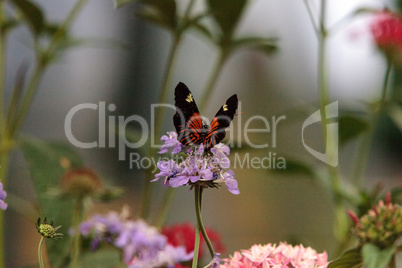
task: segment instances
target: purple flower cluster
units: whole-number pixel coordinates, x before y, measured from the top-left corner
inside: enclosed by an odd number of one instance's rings
[[[87,221],[80,224],[80,231],[83,236],[93,235],[93,240],[91,246],[93,250],[97,249],[102,241],[106,242],[115,246],[123,251],[124,260],[130,268],[154,267],[159,266],[172,267],[179,262],[191,260],[193,253],[187,254],[185,247],[174,247],[167,244],[167,238],[159,233],[157,229],[140,220],[136,221],[127,219],[128,214],[123,211],[122,215],[115,212],[110,212],[106,215],[96,215]]]
[[[5,199],[7,195],[7,192],[3,190],[3,185],[0,181],[0,209],[5,210],[7,209],[8,205],[9,204],[5,203]]]
[[[223,171],[230,167],[230,161],[228,157],[230,151],[229,147],[221,143],[220,143],[211,148],[210,153],[205,153],[202,144],[197,148],[187,153],[187,157],[176,162],[175,160],[171,159],[167,161],[163,160],[157,163],[160,173],[156,174],[153,182],[163,178],[162,184],[167,187],[170,186],[175,188],[180,186],[187,185],[201,184],[206,187],[215,187],[221,183],[225,183],[227,189],[234,194],[239,194],[238,185],[237,181],[234,178],[234,172],[231,170]],[[173,148],[173,154],[180,152],[184,146],[177,140],[177,134],[174,132],[169,132],[169,136],[163,136],[161,140],[165,140],[165,144],[162,147],[160,152],[166,152]]]

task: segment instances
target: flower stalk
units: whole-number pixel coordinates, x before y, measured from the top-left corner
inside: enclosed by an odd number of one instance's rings
[[[210,76],[207,83],[202,95],[200,103],[200,109],[205,111],[208,101],[212,95],[215,85],[222,70],[228,56],[228,52],[224,49],[222,48],[220,52],[219,56],[210,74]]]
[[[168,58],[167,63],[165,74],[162,84],[162,90],[159,98],[158,103],[166,103],[169,95],[170,84],[171,84],[173,73],[177,59],[178,49],[180,42],[180,37],[174,37],[173,44],[170,50]],[[140,212],[140,217],[144,219],[148,219],[150,209],[150,205],[152,198],[153,190],[153,186],[150,181],[153,175],[151,172],[147,177],[145,182],[144,193],[142,197],[141,207]],[[155,120],[154,135],[159,136],[162,132],[165,115],[165,109],[160,108],[156,110]],[[152,150],[151,155],[156,156],[156,150]]]
[[[44,264],[43,260],[42,251],[45,237],[43,236],[42,235],[40,242],[39,241],[38,252],[38,257],[40,268],[44,268]]]
[[[9,122],[9,124],[6,124],[5,108],[5,87],[6,55],[6,30],[2,27],[0,34],[0,133],[1,137],[0,146],[0,178],[4,186],[6,186],[9,157],[15,137],[16,137],[22,125],[30,107],[37,90],[41,78],[45,69],[49,62],[43,60],[41,56],[38,57],[34,72],[28,84],[26,92],[21,102],[21,106],[18,112],[16,107],[8,107],[16,110],[15,120]],[[88,0],[79,0],[55,34],[52,39],[47,49],[43,55],[49,55],[55,51],[60,40],[63,36],[65,32],[70,26]],[[4,212],[0,211],[0,267],[4,267]],[[0,1],[0,26],[4,26],[7,20],[5,10],[5,1]],[[21,90],[16,88],[13,90]]]
[[[172,205],[174,198],[175,194],[175,190],[171,188],[169,188],[168,190],[167,188],[165,195],[163,199],[164,201],[157,217],[156,223],[155,226],[160,229],[164,224],[166,220],[168,213]]]
[[[196,225],[195,240],[193,256],[192,268],[197,268],[198,260],[199,251],[200,239],[200,231],[198,225],[198,224]],[[198,203],[197,196],[195,199],[196,204]]]
[[[380,116],[383,111],[385,107],[386,101],[387,91],[389,84],[390,77],[392,72],[392,62],[388,61],[387,67],[385,72],[381,94],[381,98],[379,104],[372,117],[370,126],[365,136],[364,136],[356,153],[356,160],[354,172],[353,177],[355,181],[356,185],[363,186],[365,172],[367,167],[368,161],[368,156],[370,152],[372,142],[376,128],[377,128]]]
[[[79,227],[81,222],[83,221],[83,215],[84,209],[83,198],[77,198],[76,201],[75,207],[73,213],[73,221],[74,235],[72,241],[72,251],[71,255],[72,255],[71,267],[76,268],[80,267],[79,266],[79,262],[81,246],[81,235]]]
[[[197,222],[197,229],[200,231],[204,238],[209,250],[212,259],[213,257],[214,259],[215,253],[212,244],[207,234],[203,224],[201,214],[201,210],[202,196],[203,190],[202,186],[201,186],[197,184],[194,188],[195,194],[195,206]]]
[[[190,0],[190,1],[180,22],[179,26],[173,34],[173,43],[170,49],[163,79],[158,103],[167,103],[173,76],[177,60],[178,53],[183,33],[186,27],[190,14],[196,0]],[[145,219],[149,217],[150,205],[152,198],[153,190],[153,186],[149,177],[147,177],[145,183],[144,193],[142,197],[140,212],[140,217]],[[154,129],[152,139],[156,136],[162,135],[163,124],[165,117],[165,109],[161,108],[156,110]],[[174,191],[166,194],[164,198],[164,204],[159,213],[158,212],[157,226],[162,226],[166,217],[164,216],[165,212],[169,210],[171,202],[168,201],[174,199]],[[156,150],[152,150],[151,155],[156,156]]]
[[[0,178],[5,188],[6,182],[5,177],[7,170],[7,165],[8,161],[7,157],[8,153],[5,149],[4,142],[5,132],[5,114],[4,116],[5,108],[4,106],[5,102],[5,76],[6,66],[5,68],[6,60],[6,33],[3,29],[0,32],[0,133],[1,137],[0,146]],[[4,251],[5,246],[4,235],[4,211],[0,210],[0,248],[3,250],[0,250],[0,267],[4,267],[5,252]],[[0,1],[0,25],[5,25],[6,20],[5,6],[4,8],[5,1]]]

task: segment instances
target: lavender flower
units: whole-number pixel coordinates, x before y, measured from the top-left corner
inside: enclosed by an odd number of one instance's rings
[[[204,152],[203,144],[187,153],[187,157],[176,162],[172,159],[168,161],[159,161],[157,165],[160,171],[152,181],[156,181],[163,177],[162,184],[167,187],[169,186],[174,188],[186,185],[194,186],[196,184],[200,184],[204,187],[216,187],[221,183],[225,183],[227,189],[234,194],[239,194],[238,185],[237,181],[234,178],[234,172],[230,170],[224,171],[230,167],[230,161],[227,155],[229,155],[230,151],[229,147],[220,143],[211,148],[210,153]],[[177,141],[177,135],[173,132],[169,132],[170,137],[169,142],[172,147]],[[176,141],[172,140],[176,137]]]
[[[215,253],[215,256],[214,257],[209,264],[204,267],[205,268],[220,268],[221,259],[220,258],[220,253]]]
[[[134,259],[133,263],[128,265],[129,268],[136,268],[157,267],[161,267],[174,268],[177,263],[191,260],[193,256],[193,252],[187,254],[184,246],[175,247],[169,244],[167,244],[163,250],[159,251],[157,255],[152,260],[144,261]]]
[[[7,195],[7,192],[3,190],[3,185],[0,181],[0,209],[5,210],[7,209],[8,205],[9,204],[5,203],[5,199]]]
[[[173,148],[172,154],[176,154],[182,150],[184,146],[177,140],[177,133],[173,131],[169,132],[168,131],[168,135],[163,135],[160,140],[164,140],[165,144],[163,145],[158,153],[161,154],[168,152],[169,150]]]
[[[184,248],[176,248],[171,246],[167,246],[167,238],[159,233],[157,229],[140,220],[137,221],[129,220],[128,215],[124,209],[122,215],[115,212],[110,212],[106,215],[96,215],[86,222],[81,223],[80,227],[80,231],[83,236],[88,236],[92,233],[94,238],[91,245],[92,249],[97,249],[102,241],[111,244],[122,251],[124,260],[130,268],[151,267],[156,260],[160,260],[160,265],[173,265],[178,262],[190,260],[186,253]]]

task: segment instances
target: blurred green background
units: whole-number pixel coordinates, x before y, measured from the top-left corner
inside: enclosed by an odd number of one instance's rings
[[[130,50],[110,49],[93,47],[70,50],[46,72],[24,127],[24,133],[47,140],[59,140],[68,142],[64,130],[64,119],[69,110],[77,104],[106,102],[115,104],[117,109],[107,115],[127,117],[134,114],[150,119],[150,105],[157,101],[171,38],[165,31],[134,16],[138,6],[134,4],[115,10],[111,0],[89,1],[73,27],[73,33],[78,36],[104,37],[118,40],[133,45]],[[317,110],[317,40],[302,1],[272,1],[258,0],[250,1],[235,34],[239,36],[251,34],[278,38],[278,51],[268,57],[259,52],[244,50],[235,53],[225,65],[207,109],[200,112],[210,119],[229,95],[237,93],[241,102],[241,114],[234,119],[235,129],[242,129],[249,118],[258,115],[268,118],[286,116],[277,126],[277,147],[272,147],[272,133],[257,133],[250,136],[254,144],[269,143],[269,148],[262,150],[234,150],[242,158],[247,152],[251,157],[265,157],[271,152],[286,160],[297,158],[309,163],[320,163],[304,149],[301,137],[302,124],[309,114],[298,112],[302,107],[310,107],[311,113]],[[273,243],[283,241],[311,246],[319,251],[334,251],[332,234],[333,212],[330,198],[318,183],[303,174],[279,174],[271,169],[238,168],[234,169],[241,193],[236,197],[224,189],[205,191],[203,210],[204,224],[220,232],[227,249],[226,256],[236,250],[247,248],[256,243]],[[378,98],[386,65],[385,59],[376,49],[367,29],[371,16],[363,15],[342,26],[329,42],[331,100],[338,100],[341,110],[359,112],[365,109],[364,103]],[[126,192],[123,199],[108,205],[95,205],[91,212],[105,212],[110,209],[120,210],[124,203],[134,208],[139,201],[144,181],[141,170],[131,169],[128,161],[118,161],[118,150],[109,148],[77,149],[89,167],[94,169],[106,180],[124,188]],[[366,183],[368,188],[380,183],[387,189],[401,184],[401,133],[388,118],[382,118],[380,129],[375,136],[368,164]],[[216,47],[195,32],[186,36],[179,53],[177,68],[174,74],[169,104],[173,104],[173,88],[180,81],[187,84],[197,100],[216,58]],[[6,211],[7,249],[7,267],[25,266],[37,263],[36,248],[40,238],[36,233],[35,224],[11,209]],[[29,177],[29,172],[21,154],[17,152],[12,155],[8,191],[34,204],[36,199]],[[12,88],[13,78],[22,60],[31,60],[28,31],[22,27],[9,39],[7,89]],[[98,111],[87,110],[74,117],[72,128],[75,136],[84,143],[98,139]],[[195,222],[192,193],[185,188],[179,188],[167,223]],[[380,8],[386,6],[395,7],[397,3],[390,1],[329,1],[329,25],[361,6]],[[75,1],[40,0],[36,2],[45,9],[49,19],[57,21],[67,13]],[[341,172],[348,181],[355,143],[350,143],[339,153]],[[318,125],[306,130],[306,142],[312,147],[322,151],[321,136]],[[394,94],[400,96],[402,75],[396,73]],[[164,130],[174,130],[171,118],[174,112],[169,110]],[[160,198],[166,190],[157,182],[155,198]],[[265,127],[255,120],[249,127],[260,128]],[[235,133],[234,139],[244,139],[239,133]],[[196,9],[204,8],[198,0]]]

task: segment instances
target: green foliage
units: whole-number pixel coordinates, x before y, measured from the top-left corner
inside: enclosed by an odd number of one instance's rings
[[[362,14],[371,14],[380,12],[381,10],[377,8],[367,7],[363,7],[356,9],[353,13],[354,16]]]
[[[221,29],[222,37],[221,41],[224,42],[230,40],[235,29],[239,21],[243,11],[247,3],[247,0],[222,0],[218,1],[214,0],[207,0],[209,10],[211,14]]]
[[[387,266],[391,260],[393,256],[396,251],[396,247],[390,247],[385,249],[381,249],[372,244],[366,244],[362,247],[362,251],[363,263],[365,266],[365,268],[383,268]]]
[[[144,5],[141,10],[137,15],[142,18],[146,19],[150,22],[165,28],[175,33],[177,27],[176,6],[176,2],[173,0],[138,0],[136,1]]]
[[[401,133],[402,131],[402,108],[400,105],[394,104],[393,104],[387,109],[387,113],[389,117],[390,117],[392,121],[399,130]]]
[[[23,15],[24,17],[32,28],[35,34],[38,35],[42,30],[44,25],[44,21],[45,21],[43,13],[40,7],[35,3],[31,1],[27,0],[11,0],[11,1],[18,9]]]
[[[115,9],[116,8],[119,8],[129,3],[137,1],[135,0],[113,0],[114,4]]]
[[[340,258],[334,261],[329,264],[328,268],[355,268],[362,267],[362,260],[360,250],[359,248],[353,248],[348,250],[347,250]]]
[[[31,172],[31,177],[38,199],[39,206],[42,216],[52,220],[59,225],[63,225],[59,232],[66,234],[71,223],[73,204],[72,200],[62,199],[54,200],[54,196],[50,195],[49,191],[53,188],[59,187],[59,182],[66,170],[61,164],[61,161],[69,161],[71,167],[81,167],[83,163],[81,159],[75,151],[70,146],[56,142],[46,142],[37,140],[30,138],[24,138],[21,142],[21,147]],[[59,241],[47,241],[47,250],[50,261],[53,267],[59,267],[63,260],[62,256],[66,256],[68,248],[70,244],[70,240],[67,234],[64,239]]]
[[[339,142],[340,146],[343,146],[354,139],[358,137],[358,136],[369,128],[369,123],[365,120],[362,119],[355,116],[348,115],[344,115],[339,117]]]
[[[244,48],[255,49],[269,55],[276,51],[278,47],[276,46],[277,40],[278,39],[274,38],[252,37],[246,37],[242,38],[238,38],[232,41],[232,47],[235,49],[240,48]]]

